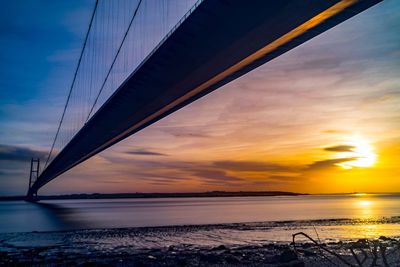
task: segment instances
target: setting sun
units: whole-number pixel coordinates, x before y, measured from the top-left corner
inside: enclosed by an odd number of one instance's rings
[[[374,148],[366,141],[361,138],[355,138],[348,143],[349,147],[351,147],[350,151],[345,152],[341,152],[339,156],[344,157],[355,158],[354,160],[348,161],[338,164],[340,166],[346,169],[350,169],[354,167],[360,167],[365,168],[373,166],[375,164],[377,156],[374,151]]]

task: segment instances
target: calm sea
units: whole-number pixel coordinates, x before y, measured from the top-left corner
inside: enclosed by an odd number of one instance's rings
[[[263,222],[297,220],[313,220],[346,218],[370,220],[400,216],[400,195],[320,195],[298,196],[260,197],[193,198],[170,198],[136,199],[96,200],[62,200],[42,201],[36,204],[20,201],[0,202],[0,233],[40,231],[54,231],[78,229],[136,227],[151,226],[214,224],[248,222]]]

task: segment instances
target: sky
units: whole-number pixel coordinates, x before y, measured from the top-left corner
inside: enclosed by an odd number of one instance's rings
[[[277,190],[307,193],[371,192],[400,192],[399,176],[400,136],[400,25],[400,1],[386,0],[260,67],[106,150],[57,178],[40,190],[40,194],[136,192],[192,192],[218,190],[234,191],[245,190]],[[93,1],[51,1],[28,0],[24,1],[0,1],[0,110],[0,195],[18,195],[27,192],[30,158],[35,155],[45,159],[51,145],[77,62],[93,6]]]

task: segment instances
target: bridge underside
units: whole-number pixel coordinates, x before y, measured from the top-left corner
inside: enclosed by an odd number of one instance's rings
[[[64,172],[103,150],[175,111],[259,66],[295,47],[377,3],[380,0],[283,0],[277,1],[255,0],[250,1],[236,0],[205,0],[198,7],[142,64],[117,90],[46,168],[28,192],[28,197],[33,195],[41,187]]]

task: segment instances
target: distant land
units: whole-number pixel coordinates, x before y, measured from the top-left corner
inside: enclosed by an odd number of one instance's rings
[[[239,191],[235,192],[223,191],[212,191],[208,192],[200,192],[178,193],[113,193],[105,194],[101,193],[85,194],[70,194],[66,195],[42,196],[38,196],[37,200],[52,200],[75,199],[110,199],[133,198],[179,198],[202,197],[245,197],[268,196],[289,196],[306,195],[308,194],[290,192],[280,191]],[[26,196],[0,196],[0,201],[24,200]]]

